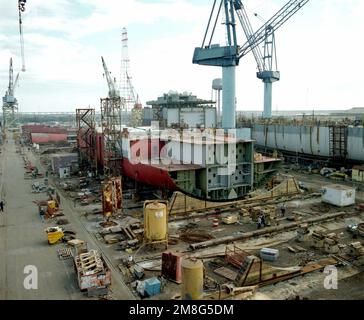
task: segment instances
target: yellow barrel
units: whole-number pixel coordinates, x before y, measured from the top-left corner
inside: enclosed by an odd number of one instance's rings
[[[151,202],[144,207],[144,231],[145,239],[150,242],[157,241],[166,240],[167,236],[167,224],[168,226],[167,217],[167,208],[166,204],[155,201]]]
[[[182,290],[181,295],[183,300],[198,300],[202,299],[203,295],[203,264],[201,260],[193,259],[187,259],[183,259],[181,266],[182,268]]]

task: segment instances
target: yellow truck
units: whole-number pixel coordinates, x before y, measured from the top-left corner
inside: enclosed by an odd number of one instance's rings
[[[47,235],[48,244],[55,244],[59,241],[63,239],[64,235],[64,230],[60,227],[49,227],[45,229],[45,231]]]

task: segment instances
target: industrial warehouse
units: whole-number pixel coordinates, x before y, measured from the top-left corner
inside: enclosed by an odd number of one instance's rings
[[[0,144],[0,300],[134,300],[138,301],[175,300],[231,301],[236,300],[363,300],[364,293],[364,110],[361,106],[299,111],[290,109],[275,111],[273,88],[281,79],[277,61],[276,38],[284,28],[304,13],[314,1],[283,0],[267,20],[251,9],[251,1],[235,0],[211,0],[204,8],[207,25],[199,36],[204,40],[185,59],[198,70],[217,69],[221,77],[212,77],[207,85],[210,97],[195,91],[163,89],[143,103],[140,96],[147,96],[131,73],[135,65],[130,63],[128,30],[122,21],[116,22],[122,45],[113,43],[121,53],[117,60],[109,58],[107,44],[96,61],[82,60],[86,67],[96,64],[99,71],[91,76],[100,83],[100,95],[90,104],[75,104],[59,111],[51,105],[40,110],[23,108],[22,83],[33,79],[32,65],[37,59],[27,59],[27,36],[38,45],[42,40],[27,30],[27,19],[43,11],[31,1],[19,0],[15,8],[20,48],[11,48],[1,79],[4,86]],[[249,56],[255,64],[257,78],[263,82],[262,111],[247,111],[237,108],[240,94],[238,70]],[[49,94],[56,105],[69,103],[73,85],[66,84],[67,94],[60,89]],[[161,315],[163,309],[145,309],[138,303],[132,313]],[[111,70],[121,62],[119,80]],[[43,89],[45,100],[52,85]],[[217,44],[220,31],[225,44]],[[59,69],[59,78],[70,76]],[[25,86],[30,93],[36,86]],[[154,81],[159,82],[158,74],[153,74]],[[79,89],[80,101],[85,97]]]

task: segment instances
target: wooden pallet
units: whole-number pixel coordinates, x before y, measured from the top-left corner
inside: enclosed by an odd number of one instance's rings
[[[123,227],[122,229],[123,231],[127,236],[130,240],[134,240],[136,237],[136,236],[129,226],[127,227]]]
[[[81,254],[80,255],[76,257],[75,261],[77,269],[79,274],[84,275],[94,274],[100,272],[104,270],[104,265],[100,255],[96,250],[90,250],[89,252]]]
[[[71,248],[61,248],[57,250],[58,254],[60,260],[65,260],[73,258],[73,256]]]
[[[236,281],[235,280],[237,276],[237,272],[233,272],[235,271],[229,269],[225,267],[222,267],[215,269],[214,272],[215,273],[229,280],[234,281]]]

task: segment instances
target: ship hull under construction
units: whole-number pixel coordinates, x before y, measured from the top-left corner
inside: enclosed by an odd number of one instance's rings
[[[330,126],[310,125],[296,125],[292,124],[288,125],[274,124],[264,125],[266,124],[253,124],[252,133],[252,138],[256,141],[256,145],[263,149],[278,150],[295,155],[305,155],[314,159],[338,159],[342,159],[353,162],[364,162],[364,127],[360,126],[350,126],[334,125]]]
[[[150,128],[125,128],[122,134],[119,152],[121,156],[120,169],[122,175],[142,184],[148,185],[165,192],[181,191],[193,197],[218,202],[245,198],[252,191],[268,182],[277,172],[281,160],[274,158],[255,159],[253,141],[228,138],[207,135],[207,139],[200,138],[195,140],[179,138],[179,133],[170,141],[170,137],[154,139],[150,134],[159,136],[160,132],[152,134]],[[88,145],[92,145],[91,141],[97,141],[91,153],[85,148],[79,149],[90,156],[89,162],[96,164],[100,170],[104,165],[104,140],[102,134],[90,131],[78,144],[82,146],[88,139]],[[229,157],[222,161],[225,156],[230,154]],[[194,135],[193,131],[188,133]]]

